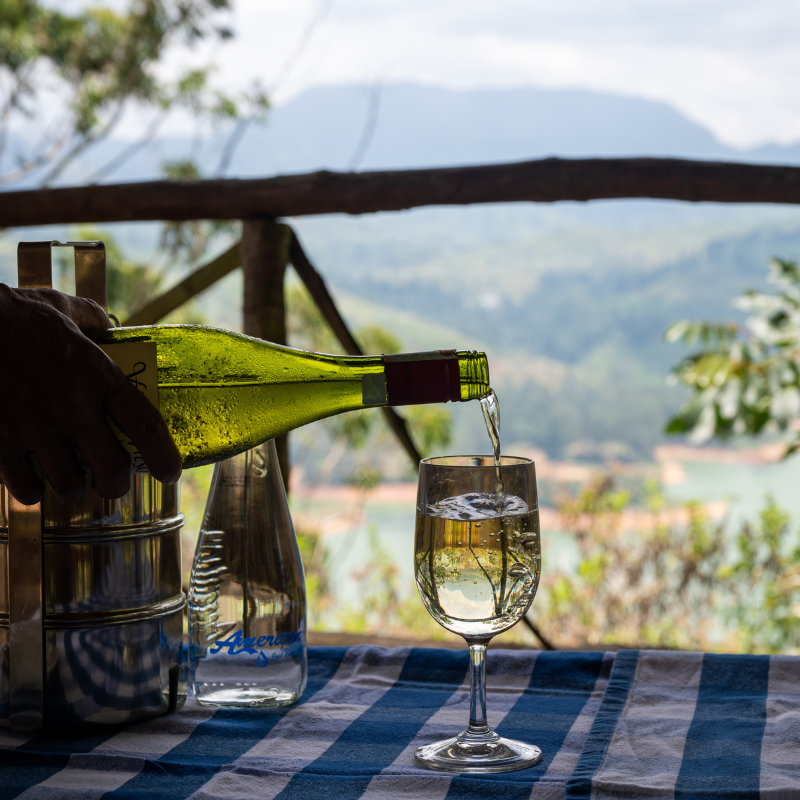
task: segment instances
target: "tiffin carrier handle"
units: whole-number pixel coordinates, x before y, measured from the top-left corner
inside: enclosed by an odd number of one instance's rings
[[[43,526],[42,503],[26,506],[18,502],[7,492],[8,512],[9,661],[9,716],[12,730],[23,732],[41,729],[45,723],[44,604],[43,591],[44,557],[42,542]],[[19,242],[17,254],[19,288],[52,288],[52,248],[56,246],[73,246],[75,253],[76,295],[94,300],[105,309],[107,304],[105,245],[101,242],[69,242]]]

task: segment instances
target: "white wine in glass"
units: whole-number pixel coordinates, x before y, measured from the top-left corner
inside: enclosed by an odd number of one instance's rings
[[[539,747],[498,736],[487,724],[485,692],[485,651],[491,638],[515,625],[526,613],[538,588],[541,560],[538,509],[534,463],[526,458],[500,457],[501,485],[498,480],[493,456],[456,456],[422,460],[420,466],[415,543],[415,576],[421,597],[430,615],[445,628],[464,637],[470,649],[470,719],[468,727],[458,736],[417,749],[416,762],[433,769],[480,773],[511,771],[535,765],[542,757]]]

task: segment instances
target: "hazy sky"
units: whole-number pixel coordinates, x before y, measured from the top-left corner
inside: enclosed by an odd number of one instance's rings
[[[234,25],[238,34],[233,43],[214,49],[220,79],[231,88],[257,76],[272,87],[276,104],[311,86],[344,82],[411,81],[462,89],[497,86],[581,87],[665,101],[712,130],[722,141],[737,146],[800,140],[800,0],[235,0]],[[301,40],[307,45],[298,58],[291,58]],[[188,57],[182,53],[175,61],[185,63]]]

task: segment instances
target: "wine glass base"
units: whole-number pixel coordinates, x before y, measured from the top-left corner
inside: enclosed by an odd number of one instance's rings
[[[541,760],[542,754],[540,748],[515,740],[502,738],[490,731],[482,735],[474,735],[466,731],[458,736],[418,748],[415,753],[415,760],[421,766],[435,770],[465,773],[495,773],[519,770],[533,766]]]

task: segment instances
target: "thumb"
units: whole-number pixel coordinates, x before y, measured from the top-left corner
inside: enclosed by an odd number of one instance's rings
[[[46,305],[56,310],[70,319],[83,331],[89,330],[106,329],[112,326],[109,318],[99,304],[90,299],[71,296],[52,289],[41,288],[37,289],[16,289],[15,292],[19,294],[26,300],[35,304]]]
[[[68,297],[68,311],[61,311],[67,315],[83,331],[105,329],[112,327],[112,323],[106,313],[100,305],[94,301],[86,298],[74,297]]]

